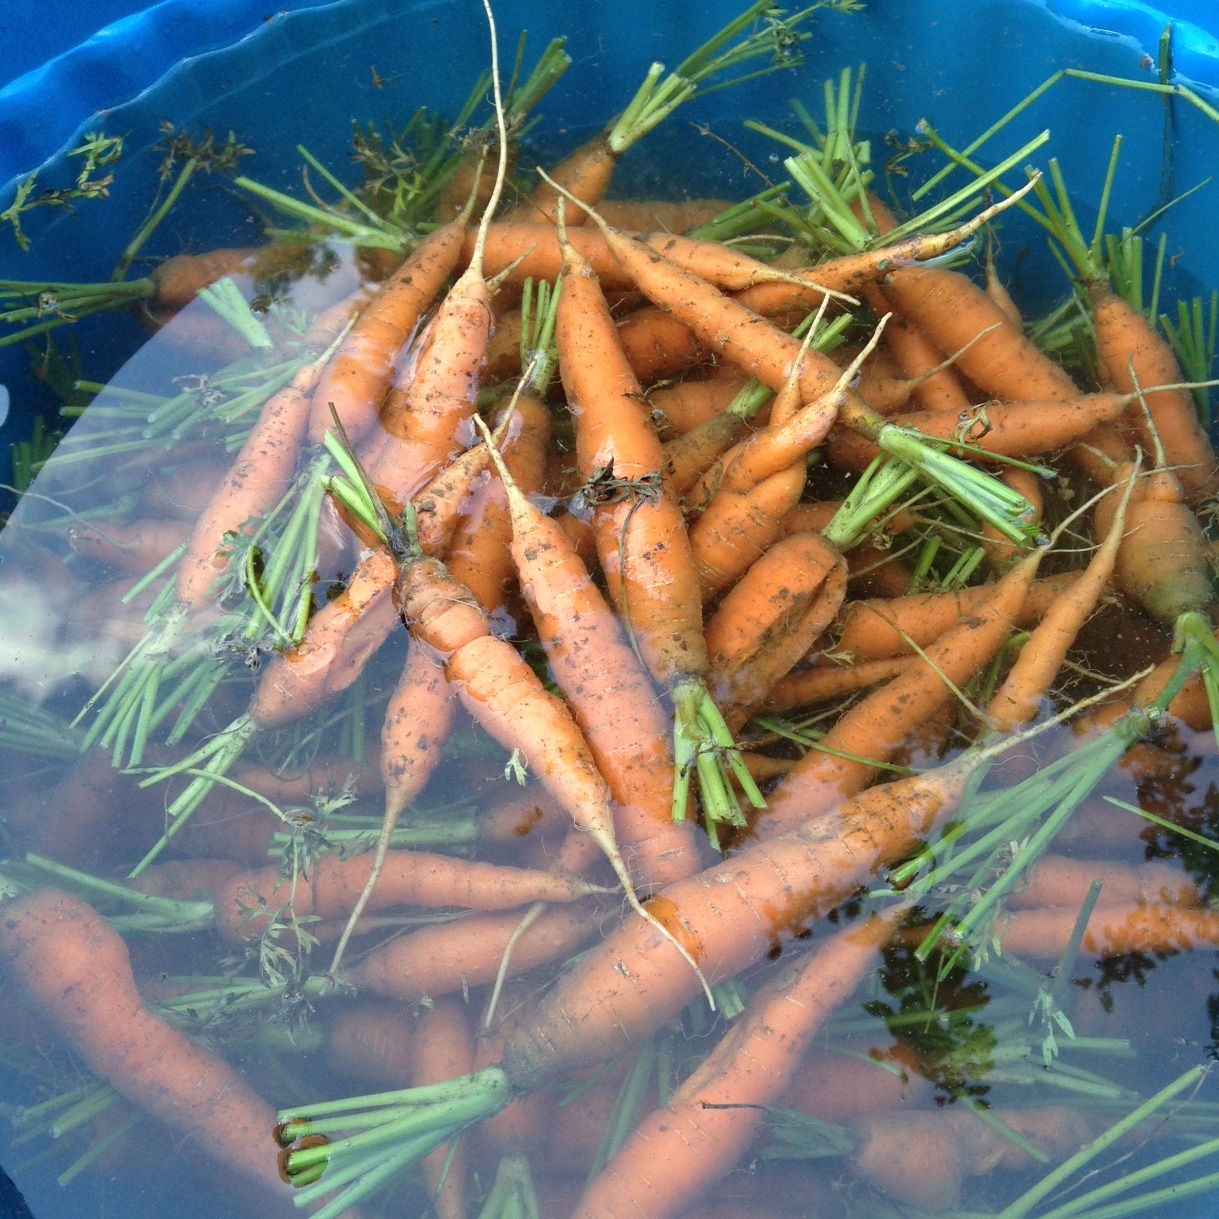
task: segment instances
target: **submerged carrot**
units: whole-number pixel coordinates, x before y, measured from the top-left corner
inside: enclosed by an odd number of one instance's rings
[[[198,1150],[282,1198],[291,1193],[279,1178],[268,1150],[268,1136],[276,1121],[274,1109],[248,1086],[239,1071],[151,1012],[136,987],[125,942],[87,903],[58,889],[45,888],[8,901],[0,909],[0,951],[15,985],[62,1035],[82,1062],[136,1105],[172,1124]]]
[[[798,959],[751,996],[745,1010],[707,1057],[660,1108],[643,1118],[611,1161],[588,1186],[576,1210],[574,1219],[603,1219],[634,1214],[663,1219],[683,1213],[694,1200],[711,1190],[745,1153],[766,1108],[778,1103],[804,1050],[825,1020],[849,997],[867,971],[877,963],[879,951],[893,926],[892,914],[840,931],[805,959]]]

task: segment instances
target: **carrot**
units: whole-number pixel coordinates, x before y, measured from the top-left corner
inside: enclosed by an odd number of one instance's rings
[[[620,626],[564,530],[527,500],[504,462],[500,471],[512,523],[512,551],[523,593],[555,679],[586,738],[595,761],[615,800],[614,823],[620,847],[628,852],[641,887],[648,891],[694,872],[702,862],[692,825],[672,818],[673,757],[668,743],[669,726],[646,674],[624,636]]]
[[[488,275],[505,284],[521,284],[527,277],[537,281],[553,281],[561,274],[562,257],[554,222],[507,221],[489,226],[483,264]],[[716,242],[668,233],[639,233],[639,242],[682,268],[727,291],[742,290],[754,285],[787,279],[789,274]],[[567,238],[589,264],[606,291],[628,290],[636,287],[631,277],[619,264],[600,232],[572,227]],[[467,235],[462,255],[465,260],[472,257],[475,238]]]
[[[257,281],[269,279],[286,271],[298,271],[306,268],[315,253],[311,247],[293,242],[274,242],[260,247],[244,248],[223,248],[200,254],[181,254],[167,259],[156,266],[149,275],[154,291],[150,305],[158,310],[178,310],[191,303],[201,290],[228,276],[248,275]]]
[[[861,690],[896,676],[912,663],[913,657],[896,657],[836,666],[829,666],[793,671],[776,682],[762,702],[766,710],[780,712],[820,702],[827,702]]]
[[[645,1214],[651,1219],[667,1219],[681,1213],[731,1168],[746,1151],[766,1107],[778,1103],[806,1046],[833,1011],[847,1000],[877,957],[894,924],[892,914],[840,932],[805,959],[798,959],[751,996],[743,1015],[662,1107],[643,1119],[614,1157],[589,1185],[575,1212],[576,1219],[610,1219],[614,1216]]]
[[[891,423],[916,430],[920,435],[949,440],[960,440],[992,454],[1031,459],[1056,452],[1086,438],[1098,424],[1115,422],[1126,411],[1131,400],[1128,396],[1108,393],[1084,395],[1042,402],[1027,401],[989,402],[969,409],[964,418],[944,412],[899,414],[890,417]],[[855,432],[837,431],[828,446],[830,459],[837,468],[860,472],[878,455],[876,446]]]
[[[328,364],[314,391],[308,433],[312,443],[320,443],[333,422],[331,411],[333,406],[353,443],[372,429],[382,402],[388,392],[397,356],[459,261],[466,224],[461,217],[431,232],[416,248],[365,307]]]
[[[994,1122],[1006,1124],[1048,1157],[1062,1158],[1078,1150],[1092,1138],[1093,1124],[1080,1109],[1060,1106],[1026,1110],[992,1109],[993,1122],[988,1124],[968,1110],[872,1114],[851,1126],[856,1145],[854,1160],[857,1169],[899,1202],[936,1212],[955,1208],[959,1203],[964,1176],[983,1175],[997,1168],[1025,1167],[1030,1161],[1029,1153],[995,1127]]]
[[[412,1087],[436,1084],[468,1073],[474,1066],[473,1036],[466,1004],[457,995],[444,995],[421,1007],[416,1023],[411,1078]],[[424,1159],[422,1167],[431,1195],[431,1208],[439,1219],[466,1219],[467,1159],[464,1142],[440,1146]]]
[[[1023,886],[1013,891],[1008,906],[1023,909],[1042,907],[1068,906],[1078,910],[1088,896],[1092,883],[1099,881],[1102,885],[1098,901],[1101,906],[1165,904],[1195,906],[1201,903],[1201,895],[1196,884],[1178,866],[1154,861],[1134,866],[1123,865],[1106,860],[1093,860],[1044,855],[1035,865]]]
[[[709,657],[708,683],[730,729],[737,730],[835,618],[846,593],[846,563],[840,554],[817,534],[794,534],[776,543],[760,556],[728,593],[706,625],[704,633]]]
[[[1185,614],[1206,612],[1214,599],[1201,526],[1185,498],[1181,484],[1170,470],[1158,469],[1138,475],[1133,465],[1124,465],[1114,472],[1115,480],[1135,479],[1126,515],[1125,531],[1117,556],[1114,578],[1120,589],[1164,624],[1173,625]],[[1109,495],[1097,503],[1095,522],[1098,532],[1106,532],[1112,527],[1115,496]]]
[[[931,1084],[920,1072],[917,1054],[908,1044],[900,1041],[882,1051],[870,1050],[865,1058],[853,1052],[840,1052],[830,1049],[810,1048],[794,1071],[784,1101],[785,1107],[793,1108],[809,1116],[840,1125],[872,1112],[889,1112],[914,1107],[930,1099]]]
[[[58,889],[46,888],[9,900],[0,909],[0,951],[14,984],[62,1035],[80,1060],[134,1104],[172,1124],[194,1146],[219,1164],[237,1172],[283,1199],[290,1192],[280,1181],[267,1150],[267,1137],[277,1121],[272,1107],[249,1087],[239,1072],[151,1012],[138,993],[125,943],[87,903]]]
[[[1122,495],[1115,488],[1105,498],[1119,500],[1106,534],[1086,570],[1064,595],[1052,604],[1022,648],[1020,655],[998,690],[987,704],[986,715],[995,731],[1012,732],[1036,715],[1081,628],[1096,609],[1120,555],[1129,496],[1134,484],[1134,471]]]
[[[751,379],[742,375],[695,380],[687,379],[671,386],[652,387],[647,394],[647,401],[654,418],[659,418],[658,426],[663,432],[667,430],[680,435],[722,414],[738,394],[750,383]]]
[[[323,376],[324,357],[304,365],[289,384],[266,402],[241,449],[195,523],[177,575],[176,594],[179,605],[194,609],[204,605],[217,580],[231,567],[233,535],[248,534],[251,522],[261,521],[290,488],[305,440],[313,393]]]
[[[1130,417],[1145,451],[1163,451],[1163,461],[1179,479],[1188,503],[1195,504],[1219,490],[1219,461],[1188,389],[1181,387],[1184,377],[1172,349],[1142,314],[1124,298],[1113,291],[1107,276],[1089,280],[1086,289],[1091,309],[1095,339],[1104,382],[1118,392],[1135,393],[1142,390],[1145,409],[1132,410]],[[1175,387],[1156,390],[1157,385]]]
[[[618,338],[627,360],[640,384],[646,386],[660,381],[685,375],[705,360],[706,352],[691,331],[667,313],[652,306],[645,306],[631,312],[618,323]]]
[[[959,415],[973,404],[952,365],[944,366],[943,355],[916,326],[900,315],[891,319],[885,331],[885,344],[896,358],[899,368],[910,386],[910,393],[923,411]],[[870,284],[861,291],[864,300],[878,318],[893,313],[891,302],[880,285]],[[878,409],[877,403],[868,398],[869,402]]]
[[[757,382],[747,381],[722,410],[669,440],[664,445],[665,467],[661,482],[667,493],[676,498],[683,498],[700,481],[723,454],[744,438],[757,414],[769,405],[772,394]]]
[[[1209,949],[1219,943],[1219,914],[1212,910],[1175,904],[1139,902],[1108,905],[1099,902],[1091,914],[1082,941],[1082,951],[1101,958],[1132,953],[1173,953]],[[1002,950],[1013,955],[1046,958],[1061,958],[1072,938],[1079,913],[1077,905],[1018,910],[999,922],[996,928]]]
[[[879,283],[886,289],[886,298],[901,315],[921,321],[907,310],[900,299],[888,297],[888,291],[895,269],[921,270],[912,264],[937,258],[960,245],[996,214],[992,207],[957,228],[936,234],[915,234],[894,244],[832,258],[804,271],[741,289],[736,294],[736,301],[758,315],[779,320],[785,315],[803,316],[821,307],[829,295],[858,295],[869,284]],[[975,335],[970,334],[960,343],[934,343],[942,353],[958,351]],[[931,331],[924,327],[924,333],[933,338]]]
[[[696,199],[662,200],[602,199],[597,207],[606,221],[615,227],[627,230],[647,232],[662,231],[673,233],[687,233],[707,224],[723,211],[733,206],[733,201],[713,198]]]
[[[538,872],[419,851],[389,851],[386,856],[368,906],[375,910],[409,906],[497,910],[512,909],[538,901],[571,902],[593,891],[587,883],[555,873]],[[259,937],[283,908],[291,908],[297,918],[331,919],[348,916],[361,894],[374,860],[370,854],[343,858],[330,854],[317,859],[306,876],[284,877],[277,866],[236,874],[215,897],[217,927],[223,937],[232,942],[248,942]]]
[[[324,1027],[326,1067],[335,1074],[349,1077],[358,1082],[379,1086],[408,1086],[414,1064],[412,1040],[415,1029],[415,1016],[399,1003],[362,997],[355,1004],[338,1007],[326,1015]]]
[[[847,710],[768,795],[766,814],[752,827],[755,834],[767,839],[808,819],[814,819],[874,779],[878,769],[920,724],[924,723],[989,662],[1008,637],[1041,557],[1030,555],[994,586],[976,617],[963,620],[926,648],[918,662]]]
[[[786,935],[798,933],[866,882],[885,859],[897,858],[954,811],[974,764],[968,758],[928,773],[873,787],[844,802],[832,817],[767,841],[753,843],[729,859],[668,887],[650,901],[654,913],[680,935],[711,981],[727,978],[781,945]],[[631,1048],[646,1033],[659,1027],[697,994],[697,982],[675,965],[680,957],[649,923],[630,917],[551,988],[506,1044],[500,1067],[514,1092],[533,1091],[571,1071],[606,1060]]]
[[[555,328],[561,378],[570,408],[577,419],[576,445],[579,472],[594,496],[593,525],[601,566],[614,604],[655,680],[670,696],[675,710],[673,748],[678,777],[674,785],[673,816],[683,818],[692,769],[697,774],[708,821],[737,820],[741,817],[720,769],[721,750],[753,803],[762,800],[752,780],[734,765],[731,739],[704,683],[707,661],[702,632],[702,602],[690,540],[681,508],[659,486],[664,462],[663,450],[639,403],[639,386],[624,358],[601,287],[574,245],[563,241],[564,262]]]
[[[190,533],[190,525],[182,520],[140,520],[130,523],[109,522],[94,526],[81,525],[71,527],[68,532],[68,540],[72,550],[83,558],[135,575],[142,575],[155,568],[177,549],[184,546]]]
[[[478,915],[413,931],[374,950],[346,971],[345,977],[361,992],[406,1003],[493,982],[499,973],[503,956],[511,943],[509,970],[512,977],[552,962],[578,950],[597,930],[597,906],[586,903],[550,907],[517,938],[521,918],[520,911]]]
[[[960,621],[977,614],[991,594],[991,586],[977,585],[949,591],[913,594],[897,598],[857,600],[848,604],[840,618],[832,648],[833,654],[851,657],[856,662],[908,655],[917,647],[926,647]],[[1033,580],[1016,619],[1016,626],[1025,627],[1034,624],[1076,578],[1074,572]]]
[[[496,616],[505,614],[510,595],[517,586],[517,575],[511,556],[512,519],[504,486],[499,478],[488,476],[472,493],[444,552],[446,566],[488,613]],[[498,421],[508,429],[500,452],[513,481],[528,495],[541,494],[552,427],[551,411],[538,391],[518,394],[512,411],[505,405]]]

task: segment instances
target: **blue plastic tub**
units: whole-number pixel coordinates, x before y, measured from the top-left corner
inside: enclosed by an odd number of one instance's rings
[[[105,280],[154,191],[160,123],[233,132],[256,152],[251,171],[267,185],[299,191],[298,143],[331,167],[347,166],[351,122],[406,117],[419,105],[452,113],[486,58],[482,9],[474,0],[344,0],[324,5],[301,0],[166,0],[121,17],[133,4],[80,5],[53,38],[29,36],[45,17],[46,5],[19,5],[0,15],[0,38],[28,49],[23,73],[0,89],[0,212],[30,173],[50,187],[68,184],[72,172],[65,154],[86,131],[125,135],[125,150],[107,200],[31,213],[24,224],[33,246],[23,253],[0,224],[0,279]],[[780,161],[774,145],[741,127],[746,117],[783,125],[794,97],[819,110],[822,82],[846,66],[868,66],[862,127],[881,148],[886,136],[909,137],[925,117],[951,142],[961,146],[1045,80],[1066,67],[1127,80],[1155,81],[1159,38],[1172,18],[1173,81],[1219,109],[1219,19],[1210,0],[1177,0],[1170,13],[1128,0],[869,0],[864,13],[821,16],[800,68],[705,97],[626,159],[624,179],[647,190],[741,196],[755,188],[734,152],[694,134],[690,124],[704,125],[762,167]],[[1219,286],[1219,246],[1213,173],[1219,162],[1219,123],[1183,95],[1166,99],[1089,80],[1061,80],[979,155],[999,155],[1045,127],[1053,133],[1048,155],[1061,158],[1085,221],[1099,194],[1115,133],[1124,137],[1109,230],[1155,216],[1146,236],[1167,235],[1170,265],[1163,304]],[[527,28],[532,49],[564,33],[575,64],[541,106],[537,156],[564,150],[604,123],[645,64],[658,57],[674,62],[737,6],[693,0],[593,0],[565,6],[542,0],[505,0],[496,8],[505,45]],[[143,1196],[120,1180],[63,1191],[36,1165],[13,1172],[38,1219],[177,1214],[222,1219],[221,1213],[190,1209],[194,1200]],[[257,239],[244,203],[204,183],[177,207],[145,252],[149,257]],[[0,450],[28,435],[36,415],[51,416],[56,401],[32,371],[26,352],[0,347]],[[1043,305],[1062,296],[1062,280],[1035,228],[1012,216],[1003,229],[1003,263],[1022,299]],[[103,315],[79,326],[76,339],[83,367],[113,371],[140,345],[145,335],[126,317]],[[1219,1190],[1170,1213],[1209,1219],[1219,1204]],[[673,190],[673,164],[680,164],[680,192]]]

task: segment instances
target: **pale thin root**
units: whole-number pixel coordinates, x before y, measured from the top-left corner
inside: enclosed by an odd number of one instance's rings
[[[495,1011],[507,978],[507,973],[513,951],[520,938],[540,916],[547,906],[547,902],[539,902],[531,906],[513,931],[504,949],[487,1007],[483,1028],[491,1028]]]

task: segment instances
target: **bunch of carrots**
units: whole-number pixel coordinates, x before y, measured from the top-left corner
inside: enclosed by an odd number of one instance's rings
[[[927,141],[965,185],[929,205],[883,197],[870,146],[852,130],[862,75],[827,83],[825,118],[782,140],[790,180],[744,202],[607,199],[619,157],[698,90],[793,62],[820,5],[782,17],[760,0],[669,73],[658,63],[604,132],[532,179],[512,169],[522,120],[566,63],[561,43],[505,91],[491,10],[491,72],[459,119],[469,139],[434,156],[409,191],[378,173],[332,206],[289,198],[241,177],[235,185],[303,223],[264,247],[175,256],[142,282],[123,277],[151,230],[132,240],[112,294],[54,285],[62,299],[141,310],[175,385],[164,397],[118,381],[100,392],[30,486],[0,537],[4,580],[34,569],[46,584],[46,619],[12,626],[15,658],[0,660],[0,744],[10,765],[50,777],[8,803],[0,875],[0,958],[10,993],[37,1019],[14,1050],[36,1077],[49,1029],[95,1080],[17,1114],[33,1131],[115,1123],[66,1179],[151,1117],[271,1211],[373,1215],[382,1192],[439,1216],[667,1219],[864,1212],[838,1187],[844,1161],[864,1192],[920,1213],[953,1214],[971,1176],[989,1183],[970,1214],[1132,1213],[1158,1205],[1157,1179],[1184,1195],[1216,1187],[1202,1076],[1191,1071],[1149,1095],[1066,1061],[1102,1038],[1076,1032],[1068,983],[1076,958],[1149,959],[1217,944],[1212,827],[1169,798],[1219,742],[1211,525],[1219,464],[1198,408],[1213,354],[1160,331],[1141,306],[1142,242],[1080,231],[1058,162],[1026,172],[1045,135],[986,167],[927,128]],[[968,262],[1012,208],[1040,223],[1074,276],[1053,327],[1028,327],[988,261],[985,283]],[[1100,1153],[1143,1138],[1149,1118],[1186,1146],[1120,1183],[1086,1177]],[[163,945],[187,931],[214,949],[215,970],[169,968]],[[969,1004],[975,974],[999,996],[989,1042]],[[28,337],[52,327],[26,305],[1,316]],[[1123,630],[1140,640],[1134,664],[1095,640]],[[88,637],[79,656],[56,640],[58,612]],[[1076,1209],[1042,1205],[1075,1172]],[[253,1072],[234,1063],[284,1031]],[[475,99],[491,89],[493,118],[474,123]],[[1041,1072],[1035,1105],[1010,1093]],[[1139,860],[1150,821],[1160,862]],[[731,1171],[756,1156],[758,1185]]]

